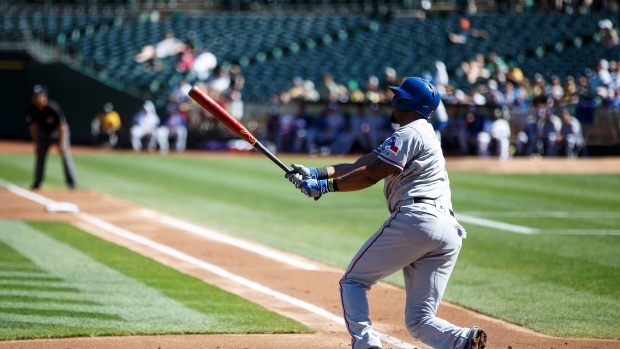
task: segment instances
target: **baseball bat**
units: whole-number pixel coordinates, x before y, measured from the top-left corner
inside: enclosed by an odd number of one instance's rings
[[[246,141],[266,156],[273,162],[286,172],[292,171],[287,166],[265,147],[242,125],[235,119],[221,106],[206,94],[194,86],[188,93],[190,97],[236,134],[241,138]]]

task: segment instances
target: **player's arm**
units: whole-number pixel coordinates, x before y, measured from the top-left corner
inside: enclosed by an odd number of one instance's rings
[[[336,191],[355,191],[367,188],[375,184],[390,175],[401,171],[401,169],[382,160],[375,155],[373,161],[367,165],[362,165],[347,173],[332,180],[332,188]]]
[[[285,178],[289,179],[297,187],[303,179],[312,179],[319,180],[338,177],[342,176],[359,168],[370,164],[378,157],[374,152],[365,155],[356,160],[354,163],[340,164],[319,168],[307,167],[297,164],[291,164],[292,170],[285,175]]]
[[[325,168],[327,172],[327,178],[337,178],[352,172],[360,168],[365,167],[369,165],[374,162],[377,158],[377,154],[373,152],[360,157],[354,163],[348,164],[340,164],[329,166]]]
[[[401,169],[382,160],[375,156],[375,158],[369,165],[362,165],[343,175],[336,178],[322,179],[300,179],[296,185],[298,189],[307,196],[317,198],[330,192],[343,191],[355,191],[367,188],[393,173],[401,171]],[[336,166],[334,174],[338,170],[338,166]]]
[[[36,144],[38,139],[38,131],[36,123],[32,122],[29,125],[29,130],[32,141]]]
[[[60,150],[64,152],[69,143],[66,137],[68,137],[68,126],[66,122],[61,122],[59,126],[59,146]]]

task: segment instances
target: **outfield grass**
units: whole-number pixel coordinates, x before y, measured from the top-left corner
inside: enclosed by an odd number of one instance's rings
[[[454,210],[458,213],[536,229],[537,234],[526,235],[464,223],[469,233],[444,298],[474,310],[552,335],[576,337],[620,338],[620,235],[620,175],[498,175],[451,172]],[[136,203],[242,236],[343,268],[361,245],[388,216],[380,184],[361,192],[331,194],[316,202],[305,197],[283,178],[283,173],[264,157],[208,156],[167,156],[126,153],[75,154],[80,187],[102,191]],[[33,160],[32,155],[0,155],[0,177],[24,187],[30,183]],[[59,158],[51,156],[45,186],[64,186]],[[329,164],[333,159],[283,158],[286,163],[297,162],[315,166]],[[399,274],[387,279],[398,285],[403,285]]]
[[[299,323],[264,309],[257,305],[160,264],[143,256],[84,232],[66,223],[0,221],[0,333],[0,340],[61,337],[185,333],[300,333],[312,331]]]

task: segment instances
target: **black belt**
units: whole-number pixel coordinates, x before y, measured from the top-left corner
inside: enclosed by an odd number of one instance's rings
[[[436,204],[436,200],[428,198],[425,198],[418,197],[414,198],[414,203],[422,203],[431,205],[435,206]],[[454,215],[453,211],[449,209],[448,212],[449,210],[450,215],[454,217]]]

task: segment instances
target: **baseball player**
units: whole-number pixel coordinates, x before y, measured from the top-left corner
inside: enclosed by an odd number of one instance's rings
[[[70,145],[70,139],[69,128],[62,110],[56,102],[48,99],[48,93],[47,88],[43,85],[38,84],[33,88],[32,99],[33,105],[28,109],[26,119],[32,140],[36,146],[36,158],[35,177],[31,189],[39,189],[44,176],[45,163],[48,151],[52,144],[57,144],[63,160],[63,165],[66,183],[71,190],[75,189],[76,181],[74,165],[69,151]]]
[[[377,282],[400,269],[403,270],[406,289],[406,326],[412,336],[433,348],[481,349],[486,347],[487,333],[479,327],[461,328],[435,316],[466,233],[453,215],[449,182],[441,147],[428,120],[439,105],[440,97],[433,85],[421,78],[409,77],[398,87],[389,87],[393,92],[391,121],[401,126],[381,146],[351,164],[341,164],[320,168],[309,168],[293,163],[293,170],[285,175],[305,195],[316,198],[332,192],[363,190],[384,179],[384,193],[391,215],[354,257],[340,281],[340,291],[345,322],[352,339],[352,349],[381,348],[381,341],[373,330],[366,293]]]

